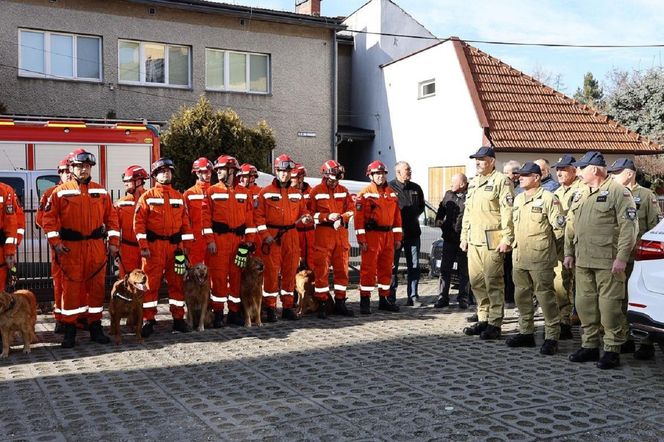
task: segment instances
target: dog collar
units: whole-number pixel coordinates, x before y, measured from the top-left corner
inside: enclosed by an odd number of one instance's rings
[[[133,300],[130,298],[126,297],[122,295],[119,292],[115,291],[117,292],[113,293],[113,296],[117,297],[128,302],[130,302]]]

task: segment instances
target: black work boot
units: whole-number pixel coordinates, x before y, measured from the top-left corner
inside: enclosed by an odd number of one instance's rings
[[[54,333],[57,334],[64,334],[65,330],[65,325],[64,323],[60,321],[56,321],[55,324]]]
[[[107,344],[110,342],[110,338],[104,334],[100,319],[93,322],[89,325],[89,329],[90,337],[91,341],[101,344]]]
[[[500,338],[501,334],[501,327],[494,326],[489,324],[490,325],[487,325],[486,329],[480,333],[480,339],[487,340],[494,340]]]
[[[654,358],[655,354],[655,348],[653,344],[642,343],[636,351],[634,352],[633,357],[638,360],[649,360]]]
[[[572,326],[569,324],[560,324],[560,334],[559,339],[562,340],[568,340],[573,339]]]
[[[488,325],[488,321],[480,321],[470,326],[466,327],[463,329],[463,333],[469,336],[472,336],[479,335],[486,329]]]
[[[569,356],[569,360],[573,362],[578,362],[599,361],[599,348],[581,348]]]
[[[325,301],[320,301],[317,316],[320,319],[326,319],[327,317],[327,302]]]
[[[630,339],[626,341],[621,345],[620,352],[621,354],[634,353],[636,349],[635,343],[634,340]]]
[[[77,329],[76,325],[72,324],[64,324],[64,337],[60,347],[65,348],[72,348],[75,346]]]
[[[183,333],[187,333],[191,332],[191,329],[184,319],[174,319],[173,322],[173,326],[172,331],[175,332]]]
[[[397,312],[399,311],[399,307],[393,302],[389,300],[384,296],[380,296],[379,299],[379,305],[378,309],[384,311],[393,312]]]
[[[606,352],[606,350],[595,366],[601,369],[612,369],[618,367],[620,364],[620,357],[619,353],[615,352]]]
[[[222,328],[224,324],[223,320],[224,316],[223,311],[214,311],[214,315],[213,328]]]
[[[154,332],[154,327],[156,324],[156,320],[152,319],[153,320],[146,320],[143,325],[141,334],[143,338],[147,338],[153,334]]]
[[[335,313],[339,315],[345,316],[352,317],[354,316],[354,312],[346,307],[346,299],[335,299]]]
[[[536,345],[535,341],[534,334],[523,334],[519,333],[510,337],[506,340],[506,345],[509,347],[535,347]]]
[[[277,322],[276,308],[272,307],[267,307],[265,308],[266,316],[266,322],[271,323]]]
[[[554,340],[546,339],[541,347],[539,352],[543,355],[553,355],[557,353],[558,351],[558,341]]]
[[[244,319],[241,312],[239,312],[229,311],[229,312],[227,316],[227,324],[237,326],[243,326],[244,324]]]
[[[282,319],[284,319],[294,321],[299,319],[294,308],[283,308],[282,313]]]
[[[462,297],[457,299],[459,309],[466,310],[468,307],[468,302],[466,298]]]
[[[361,297],[360,300],[360,313],[363,314],[371,314],[370,301],[370,297],[366,296],[368,297]]]
[[[466,317],[466,321],[469,322],[478,322],[478,316],[476,312],[475,314],[474,314],[470,316]]]
[[[435,304],[434,303],[434,308],[443,308],[448,307],[450,303],[449,301],[449,297],[447,296],[439,296],[439,297]]]

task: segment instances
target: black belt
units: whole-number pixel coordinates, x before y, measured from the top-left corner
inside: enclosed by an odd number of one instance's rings
[[[297,231],[300,232],[305,232],[314,230],[316,228],[313,226],[308,226],[304,227],[297,227]]]
[[[214,233],[219,234],[232,233],[238,236],[244,236],[246,227],[245,223],[241,225],[236,228],[232,228],[225,223],[213,221],[212,225],[212,229]]]
[[[122,238],[121,239],[121,244],[129,245],[130,246],[137,247],[139,246],[138,242],[133,241]]]
[[[282,225],[266,224],[266,227],[269,228],[273,229],[277,229],[284,232],[292,229],[296,227],[296,225],[294,224],[286,225]]]
[[[315,227],[325,227],[334,228],[334,223],[332,222],[321,222]],[[346,223],[342,222],[340,226],[340,227],[347,228],[348,226]]]
[[[368,231],[374,231],[387,232],[392,231],[392,227],[390,226],[385,226],[374,225],[370,226],[365,226],[365,230]]]
[[[172,235],[159,235],[154,232],[148,229],[146,232],[147,242],[154,242],[158,240],[168,241],[172,244],[179,244],[182,239],[181,233],[176,233]]]
[[[6,242],[7,237],[5,232],[2,230],[0,230],[0,245],[4,245]]]
[[[71,229],[65,228],[61,228],[59,234],[61,239],[67,241],[79,241],[100,239],[104,239],[105,235],[105,231],[104,226],[100,226],[92,231],[89,235],[84,235],[80,232]]]

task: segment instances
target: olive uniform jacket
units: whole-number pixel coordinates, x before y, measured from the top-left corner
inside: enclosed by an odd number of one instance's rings
[[[475,246],[481,246],[486,245],[486,230],[500,230],[502,239],[499,243],[511,245],[514,239],[513,233],[512,210],[514,198],[512,181],[502,173],[495,170],[487,176],[477,175],[469,183],[464,212],[461,236],[461,240]]]
[[[657,197],[652,191],[637,184],[635,184],[633,188],[628,188],[631,192],[633,196],[637,211],[639,229],[637,239],[640,239],[644,233],[655,227],[659,222],[661,218],[661,213],[657,199]]]
[[[587,194],[579,193],[575,197],[568,213],[565,236],[565,256],[575,256],[576,266],[594,269],[611,269],[615,258],[628,262],[636,241],[638,230],[636,205],[630,191],[608,176],[596,190],[589,190]]]
[[[560,200],[560,205],[561,213],[566,217],[575,196],[580,193],[583,194],[589,191],[587,184],[586,186],[578,177],[568,186],[562,185],[554,191],[554,195]],[[558,250],[558,259],[563,262],[564,256],[564,234],[556,243]]]
[[[558,261],[556,250],[556,240],[563,237],[566,219],[561,211],[560,202],[554,194],[541,187],[532,195],[526,195],[526,190],[515,197],[513,211],[514,234],[513,253],[513,267],[528,270],[536,270],[549,269],[555,267]]]

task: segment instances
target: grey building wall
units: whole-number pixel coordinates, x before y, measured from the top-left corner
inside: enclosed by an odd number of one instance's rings
[[[353,43],[341,40],[339,40],[338,59],[338,125],[352,125],[351,87],[352,57],[353,51]]]
[[[0,68],[0,100],[11,114],[104,118],[110,110],[115,111],[117,118],[159,120],[165,121],[183,105],[191,105],[202,95],[206,96],[216,108],[230,107],[238,113],[246,125],[254,126],[262,118],[273,128],[277,143],[275,154],[288,153],[312,172],[333,155],[334,113],[334,30],[323,28],[249,20],[243,22],[238,18],[158,7],[155,15],[148,15],[148,7],[119,0],[58,0],[52,3],[47,0],[0,0],[0,59],[4,65],[18,66],[18,28],[25,28],[97,35],[103,39],[103,84],[51,79],[32,79],[18,76],[18,69]],[[191,46],[192,82],[191,89],[118,85],[118,39],[130,39]],[[205,51],[205,47],[266,53],[271,55],[271,95],[205,91]],[[315,132],[315,138],[297,137],[298,131]]]

